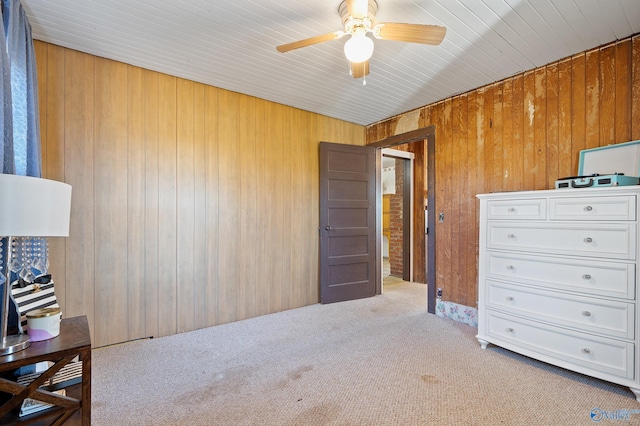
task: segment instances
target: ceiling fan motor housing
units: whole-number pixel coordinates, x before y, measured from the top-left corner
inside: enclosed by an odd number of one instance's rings
[[[338,10],[345,28],[345,32],[349,34],[353,34],[358,30],[366,32],[371,31],[375,18],[378,6],[375,0],[369,0],[368,3],[367,17],[358,18],[351,16],[348,9],[347,1],[343,1],[339,6]]]

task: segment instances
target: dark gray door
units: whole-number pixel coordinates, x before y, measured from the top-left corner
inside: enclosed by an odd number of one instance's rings
[[[320,147],[320,303],[330,303],[373,296],[376,294],[377,282],[376,226],[377,222],[376,195],[376,155],[375,148],[321,142]]]

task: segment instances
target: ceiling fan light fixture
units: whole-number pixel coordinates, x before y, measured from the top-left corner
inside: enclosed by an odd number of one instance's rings
[[[373,36],[378,39],[432,45],[440,45],[446,33],[446,27],[434,25],[387,22],[376,22],[376,15],[378,7],[376,0],[342,0],[338,8],[338,12],[341,18],[345,31],[337,31],[281,45],[276,47],[277,51],[283,53],[288,51],[337,39],[350,35],[344,46],[344,53],[350,64],[350,75],[355,78],[362,78],[369,74],[369,60],[372,56],[374,48]],[[372,33],[372,37],[368,37],[368,33]],[[366,84],[364,78],[362,84]]]
[[[373,40],[371,38],[367,37],[365,32],[355,32],[351,37],[344,45],[344,52],[346,57],[350,62],[357,63],[363,62],[369,60],[373,54],[374,46]]]

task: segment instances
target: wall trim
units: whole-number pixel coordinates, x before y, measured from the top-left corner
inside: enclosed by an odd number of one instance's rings
[[[447,318],[470,325],[477,328],[478,326],[478,310],[475,308],[440,299],[436,299],[436,315],[442,317]]]

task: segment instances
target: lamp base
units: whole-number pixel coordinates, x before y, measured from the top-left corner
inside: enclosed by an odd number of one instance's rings
[[[25,349],[30,346],[31,342],[29,336],[25,334],[19,334],[15,335],[6,336],[2,341],[2,345],[0,347],[0,356],[8,355]]]

